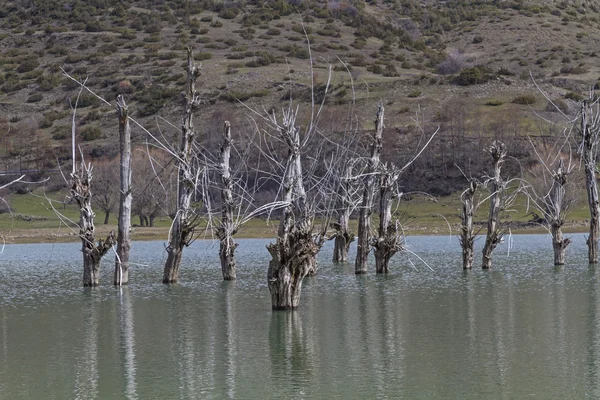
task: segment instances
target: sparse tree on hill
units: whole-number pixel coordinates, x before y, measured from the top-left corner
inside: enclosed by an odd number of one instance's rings
[[[116,163],[112,160],[110,161],[105,161],[95,162],[94,169],[94,186],[96,194],[93,197],[93,204],[104,212],[104,225],[108,224],[111,212],[114,212],[119,200],[119,195],[118,188],[115,183],[118,181],[118,171]]]

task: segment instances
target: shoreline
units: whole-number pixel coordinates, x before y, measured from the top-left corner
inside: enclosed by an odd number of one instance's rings
[[[4,231],[0,230],[0,240],[5,244],[63,243],[76,242],[80,240],[77,234],[60,228],[23,228]],[[425,235],[440,236],[448,235],[457,236],[460,231],[459,226],[453,226],[450,232],[447,226],[440,225],[438,226],[410,226],[405,228],[406,236],[421,236]],[[133,227],[131,237],[131,241],[145,241],[160,240],[167,241],[169,227]],[[275,238],[277,228],[266,226],[261,228],[241,228],[234,238],[239,239],[249,239],[260,238],[264,239]],[[510,230],[512,234],[537,234],[550,233],[547,229],[538,225],[526,224],[519,224]],[[567,234],[588,232],[587,221],[570,221],[565,224],[563,233]],[[116,226],[108,225],[101,225],[96,227],[97,240],[103,238],[112,230],[116,230]],[[198,237],[199,240],[211,239],[211,235],[206,234],[205,237]],[[477,236],[485,235],[485,229],[481,229]]]

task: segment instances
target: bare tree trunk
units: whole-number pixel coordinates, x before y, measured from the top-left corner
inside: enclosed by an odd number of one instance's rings
[[[122,95],[117,96],[117,108],[119,116],[120,170],[120,193],[117,246],[115,261],[114,284],[119,285],[128,284],[129,255],[131,246],[130,232],[131,226],[131,208],[132,204],[131,173],[131,134],[128,113],[128,108]]]
[[[565,186],[567,183],[568,172],[564,166],[564,161],[560,159],[558,167],[553,173],[553,183],[546,206],[546,214],[550,224],[554,254],[554,265],[564,265],[565,261],[565,251],[567,247],[572,241],[568,238],[563,239],[563,234],[562,230],[565,220],[566,207],[565,204],[565,195],[566,191]]]
[[[109,221],[110,211],[105,211],[105,216],[103,224],[106,225],[107,225]]]
[[[295,123],[297,110],[290,108],[288,112],[284,111],[283,126],[277,125],[281,135],[288,147],[288,153],[285,174],[283,178],[283,201],[289,204],[284,209],[281,217],[277,241],[267,246],[272,258],[269,264],[267,275],[273,310],[292,310],[298,308],[303,280],[311,270],[316,270],[316,256],[323,243],[323,235],[313,235],[313,222],[314,214],[307,204],[302,172],[300,132]]]
[[[349,228],[349,221],[351,212],[352,202],[351,194],[352,190],[352,172],[355,161],[352,159],[347,161],[340,184],[340,207],[338,211],[338,222],[330,224],[335,230],[335,236],[333,258],[333,263],[347,262],[349,249],[351,242],[354,241],[354,233]]]
[[[554,265],[565,265],[565,252],[566,248],[572,241],[568,238],[563,239],[562,226],[557,224],[552,223],[551,226],[552,241],[554,253]]]
[[[504,195],[505,187],[500,174],[502,165],[507,154],[505,144],[499,141],[494,141],[490,147],[489,152],[493,159],[494,176],[491,178],[492,188],[492,193],[490,199],[490,206],[488,219],[486,241],[484,245],[482,267],[484,269],[490,269],[492,265],[492,253],[502,238],[503,233],[500,229],[499,224],[500,213],[502,206],[502,199]]]
[[[178,177],[178,202],[177,211],[172,224],[168,245],[166,249],[168,256],[164,268],[163,283],[177,283],[183,247],[189,245],[192,240],[195,226],[190,220],[191,206],[191,199],[195,189],[194,173],[192,163],[192,146],[195,135],[193,120],[193,110],[199,103],[195,87],[195,80],[200,74],[200,68],[193,64],[193,54],[191,48],[188,48],[186,103],[185,113],[182,124],[181,144],[178,163],[179,172]]]
[[[474,258],[474,243],[475,237],[473,229],[473,217],[475,209],[474,198],[478,182],[471,178],[469,181],[469,188],[462,193],[461,198],[462,203],[461,228],[461,234],[459,238],[462,250],[463,265],[463,269],[471,269]]]
[[[399,170],[393,167],[389,169],[384,166],[380,175],[379,220],[378,237],[372,241],[376,263],[376,273],[389,273],[389,261],[393,255],[402,249],[403,243],[401,232],[398,232],[398,223],[392,223],[392,214],[391,210],[393,202],[397,197],[394,187],[399,176]]]
[[[367,273],[368,259],[371,245],[370,241],[371,217],[372,210],[374,203],[376,178],[374,174],[378,167],[382,145],[382,137],[384,125],[383,123],[384,115],[384,107],[380,103],[375,122],[375,130],[371,147],[371,156],[364,180],[364,186],[363,198],[359,213],[358,230],[357,252],[355,264],[355,274],[363,274]]]
[[[221,148],[221,165],[220,163],[221,183],[222,213],[221,224],[217,232],[220,242],[220,250],[219,252],[223,277],[224,280],[236,280],[235,248],[239,245],[234,241],[235,227],[233,217],[233,183],[231,178],[230,169],[231,143],[231,133],[229,121],[226,121]]]
[[[114,232],[110,232],[105,241],[100,240],[96,246],[95,241],[94,213],[91,206],[91,195],[90,184],[92,177],[91,166],[86,167],[83,162],[80,170],[76,171],[71,174],[71,195],[78,205],[80,210],[79,233],[82,243],[83,265],[84,269],[83,278],[83,286],[99,286],[99,277],[100,263],[101,259],[106,253],[115,243]]]
[[[585,100],[581,107],[581,130],[583,149],[583,162],[585,170],[586,184],[590,214],[590,222],[589,235],[587,239],[589,264],[594,264],[598,263],[598,242],[600,235],[600,204],[598,192],[596,174],[597,150],[599,138],[598,137],[597,115],[595,116],[589,102],[591,100]]]

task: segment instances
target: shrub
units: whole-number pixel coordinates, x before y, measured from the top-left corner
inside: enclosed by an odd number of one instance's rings
[[[475,36],[472,41],[473,44],[478,44],[483,42],[484,40],[485,39],[481,36]]]
[[[43,95],[39,93],[35,93],[31,95],[30,95],[26,101],[28,103],[35,103],[40,101],[43,99]]]
[[[207,60],[212,58],[212,54],[209,52],[199,52],[194,54],[194,60],[198,61]]]
[[[490,100],[485,103],[486,106],[499,106],[503,104],[504,103],[500,100]]]
[[[525,94],[515,97],[512,101],[512,103],[516,104],[525,105],[530,105],[535,103],[536,99],[535,95],[531,94]]]
[[[546,111],[551,112],[558,112],[559,110],[565,114],[569,112],[569,107],[567,103],[558,97],[557,99],[553,99],[551,103],[549,100],[546,106]]]
[[[584,99],[584,96],[578,93],[571,91],[570,91],[565,94],[565,98],[568,99],[576,101],[580,101]]]
[[[37,60],[33,59],[26,59],[20,63],[16,70],[19,73],[24,73],[32,71],[38,67],[39,66],[39,62]]]
[[[488,82],[491,78],[490,70],[483,66],[474,66],[476,67],[469,68],[462,71],[459,75],[454,78],[453,82],[458,85],[465,86],[477,84],[482,84]]]
[[[78,107],[84,108],[86,107],[99,105],[100,102],[98,98],[93,95],[89,93],[82,93],[82,94],[79,99],[78,103]]]
[[[419,90],[415,89],[406,96],[410,98],[415,98],[420,96],[423,93]]]
[[[230,91],[224,94],[221,94],[220,98],[226,101],[233,102],[242,101],[246,101],[253,97],[263,97],[269,95],[270,91],[266,89],[261,89],[263,90],[259,90],[251,92],[242,92]]]
[[[54,128],[52,132],[52,139],[55,140],[63,140],[67,138],[70,131],[70,128],[67,126],[61,126]]]
[[[95,126],[85,126],[80,132],[81,139],[84,141],[92,141],[98,139],[102,136],[102,131],[99,127]]]
[[[395,77],[399,75],[396,69],[392,64],[388,64],[384,69],[383,71],[383,75],[387,77]]]
[[[50,128],[53,124],[53,120],[52,120],[45,117],[43,118],[42,118],[38,124],[38,127],[41,129]]]
[[[218,16],[221,18],[226,19],[234,19],[237,15],[237,10],[231,7],[226,7],[228,8],[224,8],[219,12]]]
[[[462,68],[464,64],[464,56],[457,52],[453,52],[446,57],[446,59],[439,64],[437,70],[439,74],[446,75],[458,73]]]

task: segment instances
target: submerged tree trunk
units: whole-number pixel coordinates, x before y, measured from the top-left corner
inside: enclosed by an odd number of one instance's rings
[[[567,182],[568,172],[564,166],[564,161],[560,159],[558,167],[553,173],[553,184],[546,203],[546,213],[551,229],[552,241],[554,253],[554,265],[564,265],[565,261],[565,252],[567,247],[572,241],[568,238],[563,239],[563,234],[562,230],[565,220],[566,207],[565,202],[565,186]]]
[[[122,95],[117,96],[117,108],[119,116],[120,170],[120,193],[117,246],[115,261],[114,284],[119,285],[128,284],[129,258],[131,243],[130,235],[131,223],[132,190],[131,187],[131,134],[128,113],[128,108]]]
[[[599,136],[599,128],[596,119],[599,115],[594,115],[592,108],[590,104],[590,99],[583,102],[581,109],[581,126],[583,162],[585,171],[588,202],[590,213],[590,218],[589,235],[587,239],[589,264],[594,264],[598,263],[598,242],[600,235],[600,204],[598,192],[596,175],[597,151]]]
[[[355,263],[355,274],[363,274],[367,273],[368,257],[371,245],[370,240],[371,218],[372,209],[374,204],[376,178],[374,174],[378,167],[382,145],[382,137],[384,125],[383,123],[384,115],[384,107],[380,103],[375,122],[375,129],[371,146],[371,156],[364,180],[364,187],[363,198],[359,213],[358,230],[357,253]]]
[[[301,155],[300,131],[295,125],[297,109],[291,109],[284,111],[283,126],[277,125],[280,134],[288,146],[288,155],[286,159],[286,168],[283,180],[283,201],[289,204],[284,208],[281,218],[276,242],[266,246],[272,258],[269,264],[267,275],[268,285],[271,295],[273,310],[292,310],[298,307],[300,298],[303,279],[308,275],[310,271],[316,269],[316,256],[323,243],[323,234],[313,235],[313,227],[314,211],[308,206],[303,181]]]
[[[471,269],[474,258],[474,245],[475,237],[473,227],[473,217],[475,209],[474,198],[478,182],[471,178],[469,181],[469,188],[462,193],[461,198],[462,203],[461,228],[461,234],[459,238],[462,250],[463,269]]]
[[[399,176],[399,170],[393,167],[389,168],[384,165],[380,174],[379,187],[380,194],[379,201],[379,220],[378,237],[373,240],[374,253],[376,262],[376,273],[389,273],[389,261],[392,256],[402,249],[403,245],[403,237],[398,228],[398,222],[392,223],[392,215],[391,208],[394,200],[398,198],[395,189],[395,185]]]
[[[339,193],[340,198],[339,202],[338,217],[337,223],[332,223],[331,226],[335,230],[334,241],[333,263],[348,262],[348,253],[351,242],[354,241],[354,233],[349,228],[349,222],[352,204],[352,172],[355,161],[353,159],[347,161],[340,184]]]
[[[490,269],[492,266],[492,253],[502,238],[503,233],[499,225],[500,213],[502,206],[502,200],[504,196],[505,186],[501,176],[501,168],[507,153],[505,144],[499,141],[494,141],[489,150],[493,160],[494,175],[491,179],[492,188],[491,186],[492,193],[490,197],[490,206],[488,219],[486,240],[482,251],[483,255],[482,269]]]
[[[221,149],[221,165],[220,163],[221,183],[222,211],[221,224],[217,231],[217,235],[220,241],[220,249],[219,253],[220,257],[223,279],[226,280],[236,280],[236,275],[235,250],[237,246],[233,238],[235,231],[235,226],[233,218],[233,184],[230,172],[231,136],[230,123],[226,120]]]
[[[92,177],[91,166],[87,166],[82,162],[80,170],[76,171],[71,174],[71,195],[78,205],[80,210],[79,233],[82,243],[83,265],[84,269],[83,278],[83,287],[99,286],[99,279],[100,263],[101,259],[106,253],[115,244],[114,231],[110,232],[105,241],[100,240],[96,246],[95,241],[94,213],[91,206],[91,195],[90,184]]]
[[[193,64],[193,51],[188,47],[186,102],[186,107],[181,129],[181,143],[178,162],[178,192],[177,211],[172,224],[168,244],[166,249],[168,256],[164,268],[163,283],[176,283],[179,278],[179,270],[184,246],[189,245],[192,240],[195,226],[191,219],[191,199],[195,189],[195,184],[192,160],[192,146],[195,135],[193,120],[193,110],[199,103],[195,87],[195,80],[200,74],[200,68]]]

